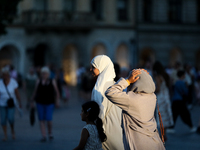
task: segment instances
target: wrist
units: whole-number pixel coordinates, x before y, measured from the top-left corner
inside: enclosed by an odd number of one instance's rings
[[[128,78],[126,80],[129,85],[130,85],[130,82]]]

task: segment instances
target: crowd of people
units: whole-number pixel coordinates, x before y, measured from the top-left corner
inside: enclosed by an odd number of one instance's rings
[[[178,116],[180,116],[182,121],[189,127],[191,133],[200,133],[200,117],[198,125],[194,125],[192,121],[191,116],[190,110],[196,105],[200,104],[200,73],[199,69],[192,66],[188,64],[182,65],[178,62],[172,67],[165,67],[158,61],[153,64],[149,63],[143,67],[149,72],[152,77],[155,83],[156,87],[155,93],[157,98],[159,109],[161,113],[165,134],[164,139],[167,140],[166,132],[171,134],[175,133],[175,126]],[[114,64],[115,72],[117,77],[116,82],[123,76],[119,71],[117,71],[116,66],[119,68],[119,64]],[[159,117],[156,111],[155,116],[157,120],[157,124],[159,125]],[[101,77],[98,77],[98,81],[99,79]],[[92,87],[91,89],[87,91],[91,91]],[[105,77],[108,78],[108,76]],[[80,82],[81,84],[81,79]],[[94,93],[89,93],[92,94]]]
[[[27,102],[26,103],[26,108],[31,111],[37,108],[38,118],[40,122],[40,126],[42,137],[41,142],[47,141],[46,128],[47,125],[49,139],[51,140],[53,139],[52,126],[52,119],[54,107],[59,107],[60,99],[64,100],[65,103],[69,97],[69,91],[64,79],[63,74],[61,69],[57,71],[49,67],[30,68],[27,74],[24,78],[19,78],[20,75],[16,71],[13,66],[7,65],[2,68],[1,72],[0,87],[0,107],[1,123],[4,135],[3,141],[7,141],[7,128],[6,124],[8,119],[11,128],[12,138],[15,139],[14,120],[15,109],[22,113],[21,107],[22,108],[21,100],[18,88],[21,88],[26,95]]]
[[[200,71],[187,64],[182,66],[178,61],[173,68],[166,68],[158,61],[152,65],[148,64],[148,68],[138,69],[131,70],[127,75],[127,71],[122,73],[119,65],[112,62],[108,56],[104,55],[98,55],[92,59],[89,69],[80,66],[77,72],[77,85],[79,92],[80,99],[84,100],[82,107],[81,119],[87,124],[83,129],[79,145],[73,150],[84,149],[111,149],[127,150],[134,149],[146,149],[150,146],[157,150],[165,149],[163,142],[167,140],[166,134],[162,134],[163,138],[161,140],[157,126],[159,121],[159,117],[156,112],[156,103],[158,104],[161,115],[164,128],[167,133],[175,133],[174,127],[178,116],[180,116],[183,122],[188,125],[192,133],[196,132],[200,134],[200,123],[198,129],[192,122],[190,111],[195,105],[200,104]],[[27,75],[22,79],[19,80],[17,72],[12,66],[6,66],[1,69],[2,76],[0,82],[0,107],[1,123],[4,134],[3,140],[7,141],[7,130],[6,123],[8,119],[11,128],[12,138],[15,139],[14,120],[14,116],[15,108],[21,110],[21,101],[18,89],[20,83],[27,96],[27,108],[30,109],[36,108],[40,124],[41,136],[42,134],[41,142],[45,142],[48,136],[49,140],[53,140],[52,121],[53,111],[55,107],[59,107],[60,99],[64,99],[66,101],[69,97],[69,93],[68,88],[64,80],[64,76],[62,70],[57,70],[53,67],[30,68]]]
[[[162,116],[164,125],[168,133],[174,133],[175,131],[174,129],[176,121],[178,116],[180,116],[182,121],[190,128],[190,132],[194,133],[195,132],[200,133],[200,128],[200,124],[196,126],[199,126],[197,129],[194,124],[192,123],[190,111],[195,105],[199,104],[199,97],[200,89],[198,85],[200,76],[198,68],[195,68],[188,64],[182,65],[180,64],[182,63],[177,62],[173,68],[164,68],[162,64],[160,62],[156,62],[153,66],[152,68],[153,76],[155,80],[156,86],[156,93]]]

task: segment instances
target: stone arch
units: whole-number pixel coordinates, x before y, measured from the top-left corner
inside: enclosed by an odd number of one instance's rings
[[[19,49],[15,46],[11,44],[7,45],[3,45],[5,46],[1,47],[0,52],[0,70],[3,66],[8,65],[13,65],[16,69],[17,70],[19,71],[20,69],[20,61],[18,61],[22,59],[21,58]]]
[[[92,49],[91,55],[91,59],[98,55],[102,55],[102,54],[106,55],[107,53],[107,51],[105,45],[103,43],[99,43],[95,45],[94,45]]]
[[[154,52],[151,48],[147,47],[145,48],[143,48],[140,54],[139,65],[142,67],[144,67],[147,62],[150,62],[152,65],[155,61],[155,56]]]
[[[120,65],[121,68],[129,68],[129,52],[128,47],[125,43],[121,43],[117,48],[116,50],[115,57],[116,62]]]
[[[17,54],[18,52],[17,56],[17,58],[19,54],[19,57],[16,64],[15,64],[17,71],[18,71],[23,74],[24,73],[25,63],[24,64],[25,60],[25,49],[24,44],[19,41],[11,39],[7,40],[9,39],[6,39],[0,42],[0,52],[2,49],[3,48],[7,46],[11,46],[15,48],[13,49],[17,49]]]
[[[68,85],[75,86],[77,84],[76,71],[78,67],[78,56],[77,47],[73,44],[68,44],[63,51],[63,58],[62,65],[64,73],[64,79]]]
[[[173,66],[178,62],[182,64],[183,62],[183,58],[180,48],[176,47],[174,48],[170,51],[170,62],[169,62],[171,66]]]
[[[33,56],[33,60],[34,66],[39,67],[46,65],[46,56],[47,58],[46,54],[49,48],[47,44],[44,43],[40,43],[35,46]]]

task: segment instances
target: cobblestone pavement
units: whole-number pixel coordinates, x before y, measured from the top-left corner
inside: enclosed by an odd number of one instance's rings
[[[35,124],[32,128],[29,122],[29,113],[24,107],[24,114],[22,119],[16,111],[16,126],[15,124],[16,132],[16,140],[12,141],[10,134],[10,129],[8,135],[8,141],[4,142],[0,140],[0,150],[70,150],[74,148],[78,144],[80,137],[81,130],[85,123],[81,121],[80,117],[81,105],[82,102],[79,101],[78,94],[72,90],[72,96],[68,104],[63,104],[60,108],[55,110],[54,115],[53,126],[54,140],[43,143],[39,141],[41,137],[38,122],[37,120]],[[176,125],[176,133],[172,135],[168,135],[168,140],[166,143],[166,150],[200,150],[200,135],[194,134],[189,134],[189,128],[182,123],[179,118]],[[192,111],[192,118],[195,125],[197,125],[198,121],[198,117],[200,116],[200,107],[195,107]],[[3,134],[0,128],[0,138],[3,138]]]

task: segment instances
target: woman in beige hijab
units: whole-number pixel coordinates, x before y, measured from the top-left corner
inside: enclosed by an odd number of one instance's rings
[[[98,103],[100,107],[100,116],[99,116],[102,120],[103,121],[103,125],[107,138],[106,142],[103,143],[103,149],[106,150],[124,150],[123,145],[123,141],[121,123],[121,109],[109,101],[105,96],[105,92],[109,86],[113,85],[115,76],[114,66],[112,62],[108,56],[104,55],[98,55],[91,61],[91,65],[92,65],[91,71],[94,77],[97,77],[97,80],[92,92],[92,96],[91,100],[92,100]]]
[[[157,130],[157,125],[154,117],[154,113],[156,105],[156,95],[154,94],[155,90],[155,85],[150,75],[146,72],[142,70],[133,70],[127,79],[122,78],[116,83],[112,86],[106,91],[106,97],[114,104],[122,109],[123,127],[123,135],[124,149],[127,150],[166,150],[161,140]],[[127,88],[127,93],[123,90]]]

